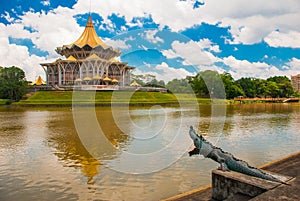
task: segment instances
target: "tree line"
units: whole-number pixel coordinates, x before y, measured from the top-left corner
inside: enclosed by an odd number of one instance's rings
[[[243,78],[236,80],[234,80],[231,74],[227,72],[220,74],[218,72],[210,70],[205,70],[207,71],[200,72],[195,76],[190,76],[180,81],[183,82],[190,84],[192,89],[197,96],[201,97],[224,98],[228,99],[232,99],[239,96],[251,98],[259,97],[262,98],[269,97],[276,98],[299,96],[299,92],[295,92],[293,88],[292,84],[289,78],[285,76],[276,76],[265,79],[255,78]],[[173,80],[166,84],[172,88],[177,88],[174,84],[178,83],[178,80]]]
[[[132,75],[133,80],[134,80],[142,86],[163,87],[167,88],[171,93],[195,93],[199,97],[205,97],[231,99],[242,96],[243,97],[253,98],[258,97],[264,98],[267,97],[277,98],[278,97],[289,97],[294,96],[299,97],[299,92],[294,91],[292,84],[289,78],[285,76],[277,76],[271,77],[267,79],[253,78],[242,78],[235,81],[230,73],[226,72],[219,74],[217,71],[207,70],[198,73],[194,76],[189,76],[183,79],[174,79],[165,84],[164,81],[158,81],[155,76],[151,75]]]
[[[274,98],[279,97],[292,97],[290,96],[300,97],[299,92],[294,91],[291,81],[285,76],[275,76],[267,79],[251,78],[243,78],[236,80],[234,80],[231,74],[226,72],[219,74],[217,71],[208,70],[197,73],[195,76],[188,76],[183,79],[173,79],[166,84],[163,80],[158,81],[155,76],[150,74],[142,75],[131,75],[132,80],[137,82],[139,85],[147,87],[162,87],[167,88],[170,93],[194,93],[199,97],[223,98],[230,99],[241,96],[250,98],[261,97],[270,97]],[[27,87],[28,83],[25,78],[25,74],[23,70],[15,66],[10,67],[0,67],[0,99],[9,99],[15,101],[20,100],[27,91]]]

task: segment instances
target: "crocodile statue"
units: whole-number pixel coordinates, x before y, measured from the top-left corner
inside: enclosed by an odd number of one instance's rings
[[[242,160],[236,158],[231,154],[223,151],[221,148],[213,146],[211,143],[204,139],[202,135],[198,135],[195,131],[191,125],[189,132],[189,134],[193,141],[195,146],[195,148],[191,151],[189,153],[190,156],[200,154],[207,158],[209,158],[219,163],[220,165],[219,170],[226,171],[233,171],[260,178],[265,179],[271,181],[278,182],[284,184],[288,184],[284,182],[267,173],[266,173],[259,169],[254,167],[252,167],[246,162]]]

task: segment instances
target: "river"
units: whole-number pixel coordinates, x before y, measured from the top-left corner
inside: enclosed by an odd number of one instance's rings
[[[217,168],[218,164],[210,160],[195,156],[189,157],[187,152],[193,148],[192,143],[188,135],[189,126],[191,125],[208,140],[239,158],[247,161],[254,166],[258,166],[300,151],[300,104],[246,104],[222,106],[212,109],[210,105],[201,105],[199,112],[191,108],[169,107],[132,107],[128,110],[120,107],[116,109],[106,108],[83,108],[76,110],[69,108],[28,108],[0,107],[0,201],[55,200],[157,200],[175,195],[201,186],[210,183],[211,170]],[[213,110],[222,111],[215,114]]]

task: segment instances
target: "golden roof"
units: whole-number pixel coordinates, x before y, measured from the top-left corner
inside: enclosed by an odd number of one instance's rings
[[[82,80],[87,81],[91,81],[93,79],[89,77],[86,77]]]
[[[67,60],[72,61],[77,61],[77,59],[71,55],[71,56],[68,57]]]
[[[108,47],[98,36],[94,28],[94,27],[91,16],[88,17],[88,21],[87,23],[84,31],[82,34],[76,41],[69,45],[69,47],[73,46],[74,45],[78,45],[76,46],[82,47],[86,45],[88,45],[93,48],[100,45],[101,46],[105,49]]]
[[[101,76],[97,75],[92,77],[94,78],[92,79],[97,80],[101,80],[103,78]]]
[[[82,79],[78,78],[74,81],[77,82],[82,82]]]
[[[44,85],[47,83],[43,81],[40,75],[37,80],[32,84],[34,85],[38,85],[36,86]]]
[[[138,84],[134,79],[134,82],[129,85],[131,86],[140,86],[140,84]]]
[[[102,80],[106,81],[110,81],[112,80],[108,77],[106,77]]]
[[[94,54],[90,55],[90,56],[86,58],[87,60],[100,59],[100,57],[95,54]]]

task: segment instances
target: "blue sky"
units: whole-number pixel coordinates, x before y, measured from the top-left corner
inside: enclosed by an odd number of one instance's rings
[[[213,0],[206,1],[190,0],[112,0],[92,1],[80,0],[61,1],[55,0],[33,1],[15,0],[2,0],[0,4],[0,66],[10,66],[15,65],[24,69],[28,80],[33,80],[40,75],[45,78],[45,74],[39,63],[52,62],[61,57],[54,52],[56,47],[69,44],[75,41],[81,34],[87,21],[88,16],[91,11],[96,31],[105,43],[121,50],[123,53],[119,59],[137,68],[134,73],[139,74],[150,73],[163,80],[168,81],[174,78],[181,78],[208,69],[212,69],[221,72],[226,71],[230,73],[237,79],[244,77],[256,77],[265,78],[277,75],[292,76],[300,73],[300,20],[300,0],[287,0],[267,1],[254,0],[250,2],[243,0],[229,0],[225,1]]]

